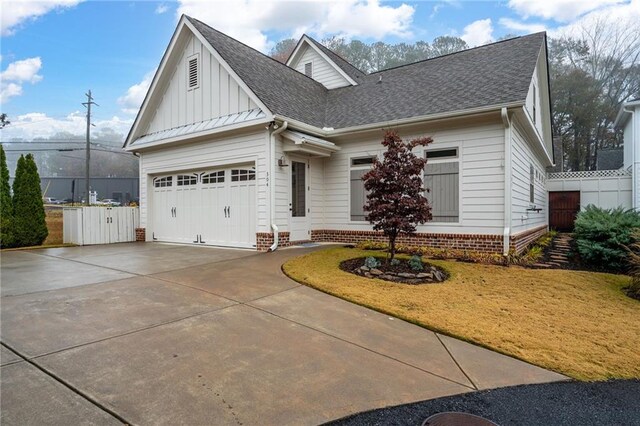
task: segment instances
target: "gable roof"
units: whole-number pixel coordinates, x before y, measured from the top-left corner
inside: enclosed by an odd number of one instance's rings
[[[321,51],[337,66],[343,71],[351,78],[355,81],[357,81],[361,78],[365,77],[366,73],[357,68],[353,65],[334,52],[315,40],[311,37],[305,34],[303,37],[305,37]]]
[[[501,105],[524,105],[540,51],[545,45],[546,33],[539,33],[507,40],[366,75],[323,46],[314,41],[324,53],[328,52],[342,70],[357,75],[358,85],[328,90],[322,84],[191,17],[186,17],[202,35],[273,114],[302,122],[318,128],[328,127],[338,129],[356,126]]]

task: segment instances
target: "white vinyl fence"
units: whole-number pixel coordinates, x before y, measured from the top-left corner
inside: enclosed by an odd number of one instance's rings
[[[136,230],[139,226],[139,209],[135,207],[68,207],[63,209],[63,242],[80,245],[105,244],[136,241]]]
[[[602,208],[615,208],[619,206],[626,208],[632,208],[632,177],[630,172],[626,170],[621,169],[617,170],[582,171],[574,172],[564,172],[548,173],[547,187],[548,191],[580,191],[580,206],[584,207],[589,204],[592,204]]]

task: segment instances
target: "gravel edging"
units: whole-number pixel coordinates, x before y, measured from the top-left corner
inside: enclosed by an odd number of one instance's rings
[[[574,381],[518,386],[481,391],[379,409],[357,414],[328,423],[332,425],[421,425],[426,418],[439,412],[458,411],[474,414],[491,420],[502,426],[513,425],[640,425],[640,405],[637,400],[640,393],[640,380],[614,380],[603,382],[580,382]]]

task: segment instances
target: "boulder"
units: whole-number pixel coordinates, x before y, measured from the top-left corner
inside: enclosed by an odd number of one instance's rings
[[[378,269],[374,268],[369,271],[371,275],[378,276],[385,274],[382,271]]]

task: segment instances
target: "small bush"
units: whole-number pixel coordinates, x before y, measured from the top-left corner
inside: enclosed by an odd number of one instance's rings
[[[378,259],[372,256],[370,256],[365,259],[365,266],[370,269],[374,269],[379,267],[381,263],[380,262]]]
[[[358,243],[356,247],[359,249],[364,250],[385,250],[388,248],[388,244],[385,242],[376,242],[367,240],[362,242]]]
[[[422,271],[425,269],[424,268],[421,257],[416,255],[414,255],[409,259],[408,263],[410,268],[414,271]]]
[[[579,213],[575,223],[575,237],[579,253],[584,263],[602,269],[621,271],[626,267],[627,250],[625,248],[633,243],[632,233],[634,229],[640,227],[640,213],[634,210],[621,208],[611,209],[603,209],[590,205]]]
[[[628,295],[633,298],[640,300],[640,234],[640,230],[635,230],[632,235],[632,237],[635,241],[628,249],[629,257],[628,255],[629,272],[632,278],[631,284],[626,290]]]
[[[395,258],[393,259],[392,259],[390,263],[391,263],[392,266],[396,266],[400,264],[401,263],[399,259]]]

